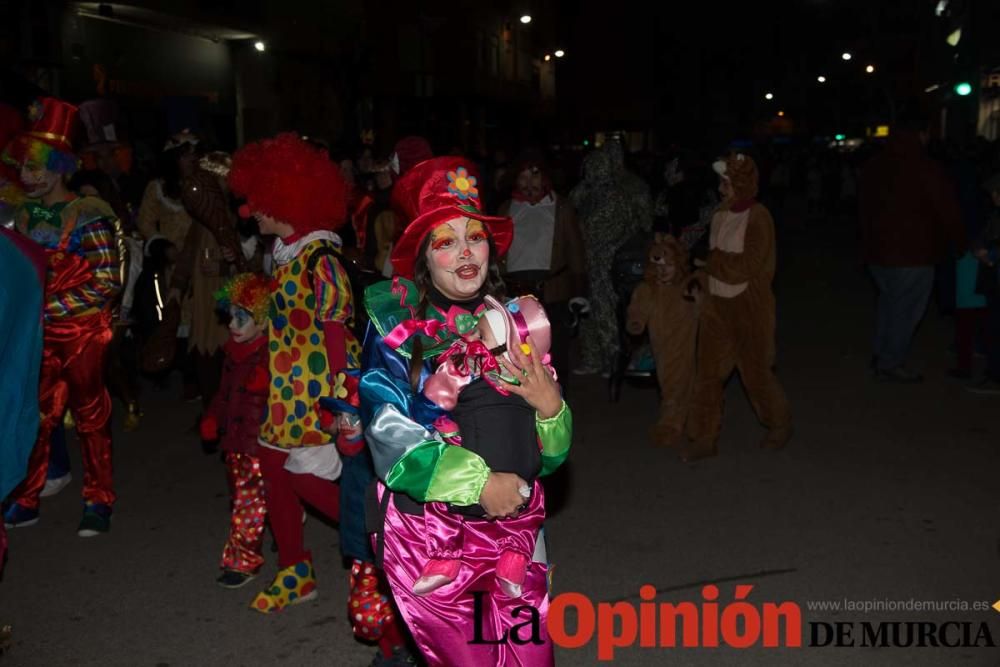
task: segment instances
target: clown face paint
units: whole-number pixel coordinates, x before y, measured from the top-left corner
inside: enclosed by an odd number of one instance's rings
[[[35,199],[41,199],[50,194],[57,188],[63,176],[56,172],[50,171],[43,166],[29,161],[22,166],[20,173],[21,180],[24,186],[24,192],[27,197]]]
[[[237,343],[245,343],[254,340],[264,334],[267,325],[266,322],[258,324],[254,320],[252,314],[248,311],[237,306],[230,306],[229,310],[231,317],[229,328],[232,339]]]
[[[488,268],[489,252],[488,234],[482,222],[463,217],[453,219],[443,223],[430,232],[430,238],[426,257],[433,285],[445,296],[456,301],[468,300],[477,295],[485,280]]]

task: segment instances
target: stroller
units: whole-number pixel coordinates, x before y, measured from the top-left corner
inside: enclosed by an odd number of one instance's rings
[[[616,402],[620,399],[622,385],[627,380],[646,386],[656,386],[655,367],[647,333],[637,336],[632,336],[626,332],[627,311],[632,292],[643,279],[647,252],[652,239],[652,234],[648,232],[639,232],[630,238],[615,254],[612,267],[612,281],[616,299],[616,311],[619,341],[618,352],[612,362],[608,388],[610,402]]]

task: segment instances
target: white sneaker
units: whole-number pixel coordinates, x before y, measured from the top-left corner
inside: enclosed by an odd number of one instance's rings
[[[52,479],[47,479],[42,491],[40,493],[40,497],[48,497],[56,495],[68,485],[72,479],[72,473],[68,473],[61,477]]]

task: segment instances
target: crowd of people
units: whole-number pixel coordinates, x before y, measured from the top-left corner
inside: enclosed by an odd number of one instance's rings
[[[427,664],[552,664],[554,651],[545,633],[548,595],[544,479],[567,459],[574,421],[566,399],[574,376],[613,374],[627,337],[649,334],[663,401],[651,438],[689,462],[717,455],[726,380],[736,370],[767,433],[760,447],[781,450],[793,436],[791,406],[774,371],[776,227],[766,200],[783,215],[794,187],[787,163],[773,154],[760,162],[740,149],[712,161],[679,149],[655,163],[637,161],[646,178],[627,168],[623,146],[613,139],[582,157],[579,182],[569,189],[541,152],[527,151],[515,162],[482,164],[461,155],[438,156],[422,136],[403,137],[383,160],[286,133],[246,145],[230,156],[186,129],[168,137],[156,176],[144,184],[131,167],[128,146],[106,134],[75,146],[74,126],[92,115],[62,100],[44,97],[23,116],[17,109],[2,109],[0,272],[7,288],[0,303],[5,409],[0,423],[5,529],[38,524],[42,498],[59,492],[69,480],[64,430],[75,426],[84,468],[81,538],[109,532],[115,499],[112,470],[112,394],[123,402],[125,430],[142,429],[141,387],[169,388],[171,373],[182,375],[182,400],[202,402],[197,430],[206,453],[221,450],[232,495],[229,534],[221,553],[218,585],[239,589],[264,572],[264,532],[272,533],[278,550],[277,574],[249,603],[252,610],[270,614],[314,598],[318,583],[301,525],[306,506],[337,524],[350,583],[349,616],[354,635],[379,647],[375,665]],[[880,293],[872,369],[883,381],[914,382],[921,378],[906,365],[907,350],[942,264],[955,272],[958,376],[971,377],[971,354],[979,343],[990,357],[982,392],[1000,387],[1000,292],[996,269],[1000,237],[1000,180],[954,163],[958,181],[922,151],[922,126],[903,120],[886,146],[859,171],[844,170],[840,197],[859,199],[864,256]],[[512,610],[527,603],[540,613],[541,641],[469,644],[475,603],[489,636],[505,636],[519,622]],[[641,281],[623,296],[614,259],[634,242],[646,248]],[[806,175],[802,189],[811,198],[815,178]]]

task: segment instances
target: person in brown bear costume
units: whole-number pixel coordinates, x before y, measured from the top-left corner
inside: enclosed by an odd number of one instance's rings
[[[682,443],[691,392],[695,375],[696,341],[698,316],[695,300],[684,292],[689,283],[688,252],[674,237],[667,234],[656,233],[648,254],[643,282],[638,285],[632,294],[627,313],[627,331],[634,336],[648,328],[661,394],[659,417],[651,432],[653,444],[664,447],[676,447]]]
[[[713,168],[719,176],[723,201],[711,222],[710,251],[703,267],[708,291],[700,307],[696,378],[687,426],[691,442],[682,451],[682,458],[688,462],[716,455],[723,409],[724,385],[734,369],[738,370],[746,392],[758,417],[769,430],[761,448],[782,449],[792,435],[790,408],[784,392],[773,370],[775,359],[775,298],[771,287],[776,261],[774,224],[768,209],[755,200],[758,190],[758,171],[754,162],[748,155],[736,153],[714,163]]]

